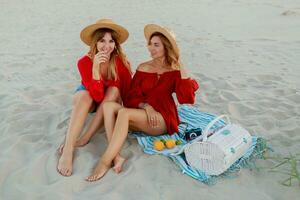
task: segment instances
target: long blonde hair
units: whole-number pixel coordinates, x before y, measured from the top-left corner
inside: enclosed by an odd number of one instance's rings
[[[107,72],[108,77],[106,78],[116,80],[118,79],[118,76],[116,70],[116,57],[119,56],[121,60],[130,73],[132,73],[130,65],[128,61],[124,52],[123,51],[118,39],[118,34],[114,31],[110,29],[106,28],[102,28],[95,31],[92,36],[92,41],[90,47],[89,55],[93,61],[95,55],[98,53],[97,44],[98,41],[102,39],[105,35],[107,33],[111,33],[112,39],[113,39],[115,43],[115,47],[113,51],[110,56],[109,66],[108,69],[108,74]]]
[[[150,45],[150,42],[153,37],[156,36],[160,38],[164,47],[165,52],[166,64],[172,68],[172,69],[176,69],[179,70],[181,65],[180,58],[180,57],[179,53],[175,52],[170,42],[164,35],[159,32],[154,32],[151,36],[148,42],[148,45]]]

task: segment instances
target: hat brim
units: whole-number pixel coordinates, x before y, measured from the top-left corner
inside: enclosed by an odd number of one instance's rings
[[[116,32],[118,36],[118,41],[120,44],[124,43],[127,39],[129,35],[128,31],[123,27],[119,25],[115,24],[107,23],[96,23],[86,27],[81,31],[80,36],[81,40],[86,44],[89,46],[90,46],[92,41],[92,37],[95,31],[102,28],[107,28],[112,30]]]
[[[172,46],[174,50],[178,55],[179,53],[179,49],[175,39],[166,29],[162,27],[155,24],[149,24],[145,26],[144,30],[144,34],[147,41],[148,43],[153,33],[157,32],[162,34],[168,39]]]

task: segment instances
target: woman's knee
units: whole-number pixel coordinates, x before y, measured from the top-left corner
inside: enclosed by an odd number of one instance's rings
[[[118,101],[120,98],[120,93],[118,88],[113,86],[111,87],[109,87],[106,91],[105,96],[103,101]]]
[[[121,106],[115,102],[109,101],[105,101],[101,103],[101,106],[103,110],[104,115],[105,114],[113,112],[115,112],[117,106]]]
[[[73,100],[73,104],[74,106],[78,104],[92,104],[93,100],[88,91],[82,91],[78,92],[74,97]]]
[[[131,113],[130,109],[126,108],[122,107],[124,108],[122,108],[118,110],[118,114],[117,115],[123,119],[128,118],[129,120],[130,116],[130,112]]]

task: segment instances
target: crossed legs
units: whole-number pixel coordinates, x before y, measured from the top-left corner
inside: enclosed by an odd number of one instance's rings
[[[102,127],[103,125],[104,118],[103,111],[104,102],[109,102],[111,101],[116,102],[120,102],[121,100],[118,88],[114,87],[109,87],[106,92],[105,96],[102,102],[98,107],[96,113],[89,126],[87,130],[77,142],[77,146],[83,146],[87,144],[89,142],[90,138],[94,136],[98,129]]]
[[[90,138],[95,134],[99,127],[103,126],[103,103],[110,101],[119,101],[120,97],[118,89],[115,87],[111,87],[107,89],[103,102],[98,106],[97,111],[86,133],[83,137],[85,137],[82,141],[81,139],[77,140],[83,128],[86,119],[88,114],[95,106],[91,97],[88,91],[81,91],[76,93],[74,97],[73,109],[71,115],[70,123],[68,128],[64,145],[61,146],[59,150],[61,154],[61,156],[58,162],[57,168],[58,172],[64,176],[70,176],[72,173],[73,154],[75,146],[79,146],[82,145],[83,140],[87,140],[88,142]]]
[[[125,108],[118,104],[114,102],[105,102],[104,105],[104,121],[106,132],[110,134],[111,132],[111,138],[107,148],[101,159],[99,161],[93,172],[86,180],[91,181],[95,181],[103,177],[110,168],[112,162],[115,158],[119,156],[119,153],[127,137],[129,128],[137,131],[141,131],[146,133],[150,135],[160,135],[166,132],[166,125],[162,116],[160,115],[160,119],[161,123],[155,128],[149,125],[147,115],[144,109],[139,109]]]

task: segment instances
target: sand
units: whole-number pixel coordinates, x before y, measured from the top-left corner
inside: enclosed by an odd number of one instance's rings
[[[145,155],[135,139],[129,138],[121,152],[129,158],[122,173],[118,175],[111,170],[102,180],[90,184],[83,179],[88,175],[107,146],[102,130],[98,133],[88,145],[76,151],[73,176],[66,178],[57,173],[56,168],[58,156],[55,151],[64,138],[69,119],[74,90],[80,82],[76,64],[77,58],[86,53],[87,47],[79,40],[79,33],[83,27],[101,18],[110,18],[129,29],[130,36],[124,47],[134,70],[139,63],[149,59],[142,28],[148,23],[155,23],[170,27],[176,33],[185,66],[200,84],[200,89],[197,93],[197,105],[200,110],[216,114],[228,114],[234,122],[241,124],[253,134],[267,138],[277,154],[286,155],[300,152],[300,67],[300,2],[296,0],[255,0],[251,1],[235,0],[222,1],[218,0],[202,0],[168,1],[164,0],[140,1],[136,0],[118,1],[114,0],[108,1],[16,0],[1,0],[0,17],[0,85],[0,200],[17,199],[107,199],[180,199],[250,199],[300,199],[300,191],[298,186],[286,187],[278,183],[286,176],[264,170],[259,171],[241,170],[237,177],[221,179],[213,186],[208,186],[182,174],[177,166],[166,157]],[[263,167],[268,166],[269,162],[258,162]]]

